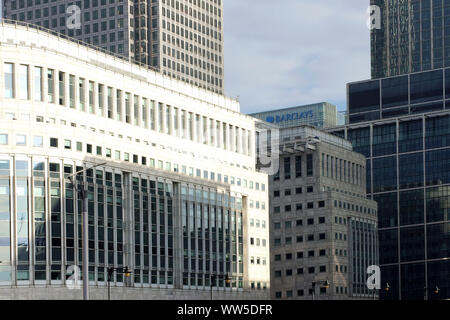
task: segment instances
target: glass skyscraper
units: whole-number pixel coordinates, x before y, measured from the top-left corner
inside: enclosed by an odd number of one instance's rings
[[[450,1],[446,0],[371,0],[369,4],[379,6],[381,15],[380,28],[374,28],[371,33],[371,47],[372,75],[373,79],[441,68],[450,66]]]

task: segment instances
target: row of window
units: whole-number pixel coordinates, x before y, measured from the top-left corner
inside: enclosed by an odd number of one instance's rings
[[[292,189],[290,188],[286,189],[284,189],[284,196],[291,196],[292,194]],[[296,187],[295,190],[295,194],[302,194],[303,190],[303,188],[301,187]],[[307,193],[312,193],[314,192],[314,188],[313,186],[309,186],[305,189],[307,189]],[[274,194],[273,192],[275,198],[280,197],[280,190],[274,190]]]
[[[283,168],[284,178],[285,180],[289,180],[292,178],[291,165],[291,157],[280,158],[280,169],[273,177],[274,181],[280,181],[280,174],[281,168]],[[313,154],[306,154],[306,177],[310,177],[314,175],[313,160]],[[303,176],[302,165],[302,156],[295,156],[295,178],[300,178]]]
[[[299,227],[303,226],[303,219],[298,219],[295,221],[291,221],[289,220],[284,222],[284,228],[286,229],[290,229],[294,227]],[[317,219],[317,223],[320,224],[325,224],[325,217],[318,217]],[[310,226],[310,225],[314,225],[315,219],[316,218],[308,218],[307,221],[307,225]],[[274,229],[277,230],[281,229],[281,222],[274,222]]]
[[[266,188],[265,184],[222,174],[194,168],[154,159],[136,155],[125,152],[114,150],[100,146],[95,147],[91,144],[86,144],[83,149],[83,143],[78,141],[73,145],[71,139],[63,139],[63,148],[67,150],[72,150],[105,157],[120,161],[131,162],[137,164],[147,165],[153,168],[170,171],[196,177],[243,187],[251,190],[255,190],[265,192]],[[15,134],[15,145],[20,146],[28,146],[27,134]],[[44,148],[44,137],[39,135],[34,135],[30,146]],[[48,146],[52,148],[60,148],[60,139],[50,136]],[[9,145],[9,134],[0,133],[0,145]],[[261,210],[265,208],[265,203],[262,202]],[[258,200],[256,209],[260,208]],[[249,203],[253,203],[252,199]]]
[[[363,186],[363,180],[365,173],[365,167],[350,161],[345,160],[332,156],[322,153],[321,162],[321,166],[322,176],[327,177],[343,182],[351,183],[356,185]]]
[[[266,229],[266,221],[264,220],[262,220],[250,218],[250,227],[254,227],[259,228]]]
[[[4,63],[4,98],[15,98],[29,100],[33,92],[35,102],[45,101],[61,105],[124,122],[162,133],[175,136],[207,145],[247,155],[252,155],[252,132],[248,130],[207,117],[179,108],[167,105],[117,89],[63,72],[36,66],[32,67],[22,64]],[[47,92],[43,92],[43,82],[47,80]],[[16,76],[18,81],[18,87],[15,86]],[[65,96],[66,87],[69,94]]]
[[[289,261],[293,260],[293,254],[291,253],[285,253],[284,257],[285,259],[285,261]],[[299,251],[297,252],[296,253],[296,259],[303,259],[304,257],[304,253],[303,251]],[[307,257],[310,258],[311,258],[316,256],[316,251],[314,250],[308,250],[308,254]],[[326,256],[326,249],[319,249],[319,255],[317,256],[321,257]],[[282,261],[282,256],[281,254],[277,254],[274,256],[274,260],[277,262]]]
[[[347,202],[338,200],[334,200],[334,207],[337,208],[343,208],[343,209],[361,213],[368,214],[376,215],[377,211],[376,209],[370,208],[364,206],[352,204]]]
[[[308,202],[306,206],[306,209],[309,210],[316,208],[325,208],[325,201],[319,201],[318,203],[317,201],[317,206],[314,205],[314,202]],[[291,205],[285,205],[284,207],[284,211],[285,213],[292,212],[293,210],[293,206]],[[295,210],[298,211],[302,211],[303,209],[303,204],[301,203],[297,203],[295,207]],[[281,213],[281,207],[279,206],[275,206],[273,210],[274,215],[275,214],[277,214]]]
[[[250,264],[253,265],[263,265],[263,266],[267,265],[267,261],[266,257],[261,257],[263,258],[257,257],[256,256],[256,260],[254,256],[251,256],[250,259]]]
[[[282,270],[275,270],[274,273],[274,277],[277,278],[285,277],[289,277],[293,276],[293,269],[286,269],[283,274]],[[314,274],[318,271],[320,273],[326,273],[327,271],[326,265],[322,265],[317,268],[313,266],[307,268],[307,273],[310,274]],[[301,276],[303,275],[305,271],[303,267],[296,269],[296,275]]]
[[[308,234],[307,236],[307,240],[308,242],[315,241],[319,241],[326,240],[326,233],[318,233],[318,235],[312,234]],[[284,245],[292,245],[293,243],[293,237],[291,236],[287,236],[289,237],[285,237]],[[281,238],[275,238],[274,241],[274,246],[279,248],[282,244]],[[296,238],[296,243],[303,243],[304,241],[303,235],[297,235]]]
[[[251,237],[250,240],[250,245],[257,246],[259,246],[266,247],[267,243],[266,245],[266,239],[255,238]]]

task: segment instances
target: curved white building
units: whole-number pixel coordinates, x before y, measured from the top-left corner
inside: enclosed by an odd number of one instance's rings
[[[79,176],[88,186],[89,212],[89,273],[91,298],[107,299],[107,267],[130,268],[132,276],[124,279],[121,273],[115,272],[111,283],[113,299],[210,299],[210,276],[217,276],[218,280],[213,291],[215,298],[240,299],[269,298],[269,237],[267,176],[255,170],[255,119],[240,113],[239,102],[167,77],[108,54],[29,25],[18,25],[2,22],[0,26],[0,235],[0,298],[78,299],[82,297],[81,289],[70,289],[67,284],[69,266],[81,266],[81,203],[67,176],[84,169],[89,169]],[[233,281],[228,285],[224,280],[227,276]],[[88,168],[101,163],[107,163],[92,169]]]

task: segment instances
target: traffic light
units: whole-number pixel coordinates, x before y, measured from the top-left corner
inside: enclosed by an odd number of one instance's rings
[[[124,267],[123,269],[123,273],[125,276],[126,277],[130,277],[131,273],[131,271],[127,268],[129,267]]]

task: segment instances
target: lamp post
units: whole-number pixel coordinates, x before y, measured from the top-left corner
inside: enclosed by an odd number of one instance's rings
[[[107,164],[105,163],[101,163],[89,168],[81,170],[67,177],[71,181],[72,187],[76,187],[78,192],[78,196],[82,201],[82,242],[83,248],[82,260],[83,296],[83,300],[89,300],[89,274],[88,267],[89,263],[88,234],[88,199],[87,194],[88,190],[85,187],[84,181],[82,181],[78,184],[75,185],[73,181],[73,177],[90,169]]]
[[[114,270],[116,272],[121,269],[111,267],[107,269],[108,275],[108,281],[108,301],[111,300],[111,293],[110,284]],[[131,270],[130,272],[127,266],[122,268],[121,267],[122,272],[125,276],[126,277],[130,277],[131,273]]]

